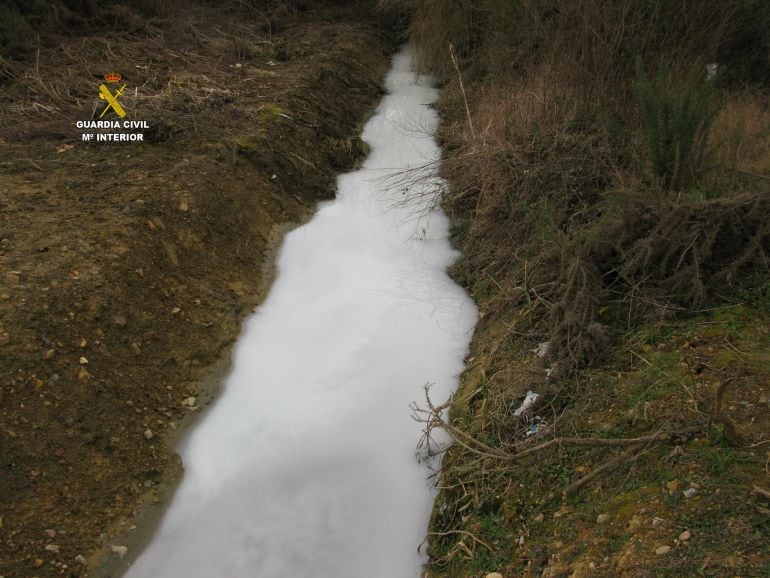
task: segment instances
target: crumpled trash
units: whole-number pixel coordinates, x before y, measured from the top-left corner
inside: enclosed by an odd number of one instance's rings
[[[530,413],[541,396],[539,394],[532,391],[528,391],[525,398],[522,403],[521,406],[514,411],[514,417],[526,417]]]
[[[536,348],[532,350],[538,358],[542,359],[546,357],[548,353],[550,346],[550,341],[546,341],[539,344]]]
[[[532,419],[528,430],[525,435],[527,437],[533,437],[546,430],[548,425],[547,420],[536,414]]]

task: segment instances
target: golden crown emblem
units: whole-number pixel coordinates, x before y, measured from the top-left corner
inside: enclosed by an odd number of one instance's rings
[[[122,78],[120,74],[116,73],[109,73],[104,76],[104,77],[107,82],[111,83],[115,83],[119,82]]]

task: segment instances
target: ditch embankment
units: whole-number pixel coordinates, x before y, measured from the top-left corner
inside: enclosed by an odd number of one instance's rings
[[[194,3],[183,8],[167,2],[125,2],[73,11],[54,1],[26,6],[11,32],[0,36],[6,47],[0,72],[0,386],[0,576],[85,576],[103,553],[128,561],[147,538],[182,470],[171,447],[217,392],[242,320],[267,293],[276,248],[285,230],[309,217],[317,200],[332,197],[337,173],[353,167],[365,153],[359,129],[381,94],[381,82],[393,48],[391,24],[377,17],[367,1],[343,8],[331,2],[273,3]],[[126,87],[118,99],[130,119],[147,121],[143,143],[83,142],[76,122],[97,118],[105,103],[98,98],[105,73],[119,72]]]
[[[382,6],[411,16],[410,34],[425,67],[441,79],[443,169],[451,187],[445,205],[455,224],[455,241],[465,257],[454,273],[479,304],[480,317],[466,371],[447,420],[427,405],[426,427],[446,430],[457,442],[446,455],[431,531],[431,576],[760,576],[770,571],[767,543],[770,530],[769,448],[770,340],[770,115],[768,93],[770,9],[763,3],[738,0],[707,6],[691,2],[580,1],[568,4],[544,1],[382,0]],[[515,415],[529,390],[541,396],[530,411]]]

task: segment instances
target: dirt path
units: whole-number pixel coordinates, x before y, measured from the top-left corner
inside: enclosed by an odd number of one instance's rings
[[[248,13],[195,10],[144,23],[125,13],[129,24],[110,36],[67,38],[17,69],[15,80],[0,87],[0,317],[0,577],[84,576],[112,546],[129,546],[128,561],[151,528],[160,508],[134,516],[143,506],[161,503],[180,476],[181,466],[169,446],[215,394],[241,320],[266,293],[271,254],[287,225],[306,219],[315,201],[333,194],[334,174],[352,166],[363,151],[357,130],[379,94],[379,84],[388,60],[382,25],[363,9],[357,14],[325,7],[301,13],[286,13],[268,23]],[[120,100],[131,118],[148,121],[144,144],[83,143],[74,122],[91,118],[103,73],[119,71],[128,87]]]

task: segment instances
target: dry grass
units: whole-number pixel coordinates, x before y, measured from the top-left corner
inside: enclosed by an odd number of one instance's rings
[[[737,63],[743,55],[724,50],[747,26],[753,11],[741,2],[722,3],[714,12],[682,3],[653,3],[644,6],[625,0],[608,3],[591,0],[557,8],[540,1],[513,3],[420,0],[411,30],[422,62],[446,82],[442,105],[450,113],[441,133],[448,151],[443,168],[453,187],[448,207],[456,223],[467,259],[462,272],[470,286],[493,284],[498,287],[482,305],[495,312],[527,305],[530,319],[514,329],[534,340],[550,336],[553,361],[567,368],[591,362],[608,342],[610,330],[597,311],[619,304],[626,322],[644,313],[673,311],[709,300],[720,282],[736,282],[741,274],[733,267],[728,274],[726,258],[750,269],[767,269],[768,242],[765,219],[747,224],[730,201],[710,202],[712,198],[736,195],[753,206],[765,206],[767,190],[736,176],[734,170],[762,175],[767,161],[767,114],[759,95],[731,100],[734,90],[726,89],[721,98],[728,103],[716,121],[708,164],[696,167],[691,191],[677,190],[670,204],[648,173],[639,116],[631,86],[635,55],[665,61],[674,85],[683,70],[692,70],[693,63],[722,58]],[[709,249],[743,226],[749,233],[720,252]],[[659,219],[665,224],[671,214],[681,220],[665,234],[644,224]],[[699,225],[703,215],[711,215],[713,227]]]
[[[124,21],[134,23],[120,32],[65,42],[57,49],[38,49],[33,60],[13,64],[15,82],[1,88],[0,129],[6,138],[43,137],[68,132],[74,119],[97,118],[104,104],[98,98],[98,87],[107,72],[119,72],[128,86],[120,101],[134,118],[147,120],[160,130],[197,133],[203,127],[215,132],[221,123],[213,122],[223,107],[237,99],[243,82],[259,80],[264,63],[274,57],[274,50],[267,38],[253,38],[252,26],[239,20],[237,13],[222,13],[222,26],[201,31],[195,26],[196,16],[190,13],[179,15],[174,37],[127,11],[121,11]],[[235,68],[243,60],[246,38],[249,48],[248,61],[258,60],[257,69]],[[101,68],[93,69],[93,62],[103,63]],[[173,127],[168,126],[168,119],[173,119]]]
[[[712,131],[712,145],[716,163],[730,169],[770,177],[770,110],[766,96],[757,94],[738,95],[726,101],[715,121]]]
[[[446,207],[456,226],[455,235],[466,259],[454,271],[479,304],[481,317],[461,389],[451,407],[449,422],[426,421],[427,430],[445,426],[457,442],[443,460],[440,494],[431,527],[432,570],[443,576],[482,576],[492,571],[513,575],[540,575],[559,543],[567,550],[583,542],[579,536],[562,534],[567,524],[557,519],[553,502],[564,492],[582,494],[576,509],[579,529],[610,498],[602,493],[607,477],[613,487],[621,487],[640,470],[651,473],[669,451],[651,447],[618,456],[595,451],[564,450],[516,469],[498,455],[527,447],[532,422],[515,418],[511,410],[530,389],[543,395],[537,436],[542,440],[578,436],[599,426],[592,414],[604,414],[613,437],[642,436],[661,427],[702,424],[704,416],[686,404],[696,386],[661,393],[659,405],[646,405],[640,422],[614,408],[622,391],[624,337],[649,324],[671,325],[701,309],[719,306],[770,278],[770,206],[768,113],[770,5],[742,0],[707,4],[690,1],[583,0],[571,3],[542,0],[413,0],[412,39],[419,49],[420,63],[443,82],[441,137],[445,151],[443,169],[451,188]],[[705,155],[686,184],[666,188],[651,175],[648,146],[632,85],[636,56],[655,77],[654,63],[664,63],[669,71],[663,85],[676,89],[685,73],[713,61],[720,64],[717,114]],[[656,388],[682,381],[665,357],[649,363],[649,375],[637,385],[642,396],[650,395],[649,377]],[[540,360],[531,351],[548,341],[547,354]],[[598,559],[614,555],[609,548]]]

